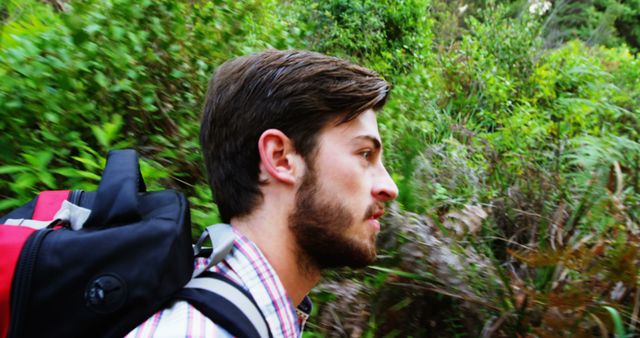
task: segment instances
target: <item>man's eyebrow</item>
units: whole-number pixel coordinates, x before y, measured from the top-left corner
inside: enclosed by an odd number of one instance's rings
[[[364,140],[372,142],[376,150],[380,150],[382,146],[381,141],[377,137],[370,135],[361,135],[354,138],[356,140]]]

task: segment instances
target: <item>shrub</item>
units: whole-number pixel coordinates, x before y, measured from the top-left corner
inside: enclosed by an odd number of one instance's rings
[[[0,52],[0,133],[9,136],[0,138],[0,155],[7,160],[0,169],[0,194],[4,196],[0,210],[17,206],[33,196],[34,191],[64,186],[80,186],[89,179],[94,183],[101,168],[99,160],[111,148],[134,147],[146,158],[154,169],[147,172],[152,188],[158,185],[157,181],[191,191],[193,186],[204,183],[197,140],[199,111],[207,81],[216,65],[234,56],[289,41],[284,26],[274,19],[275,1],[232,1],[204,2],[111,0],[70,2],[67,11],[54,15],[48,6],[34,1],[9,8],[11,23],[3,32],[3,44]],[[84,168],[79,173],[68,168]],[[200,197],[204,189],[196,188]]]

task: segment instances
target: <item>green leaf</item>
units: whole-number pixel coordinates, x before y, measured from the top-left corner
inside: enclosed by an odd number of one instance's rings
[[[51,150],[44,150],[34,153],[36,154],[24,153],[21,155],[25,158],[29,164],[35,168],[40,169],[46,168],[52,159],[54,154]]]
[[[87,26],[83,29],[88,33],[91,34],[93,33],[101,30],[101,26],[97,24],[91,24]]]
[[[74,156],[73,159],[83,164],[88,168],[101,169],[101,167],[99,163],[98,163],[93,159],[86,158],[77,156]]]
[[[108,149],[109,147],[109,139],[105,131],[99,127],[97,126],[92,125],[91,128],[92,132],[94,136],[98,142],[103,148]]]
[[[618,311],[614,308],[610,306],[603,306],[609,313],[611,316],[614,324],[615,338],[627,338],[627,335],[624,328],[623,321]]]
[[[101,72],[97,72],[96,76],[95,74],[95,79],[98,84],[103,88],[108,88],[109,86],[109,82],[106,76]]]
[[[0,201],[0,211],[8,209],[17,207],[24,203],[17,199],[7,198],[6,198],[1,200]]]
[[[20,190],[33,187],[39,180],[34,174],[30,173],[25,173],[20,175],[19,175],[13,185],[14,187]]]
[[[69,168],[59,168],[51,170],[52,173],[58,174],[63,176],[72,178],[73,177],[77,177],[78,175],[78,171],[77,169]]]
[[[15,165],[6,165],[4,166],[0,166],[0,174],[9,174],[21,172],[28,170],[29,168],[25,166]]]
[[[56,181],[52,174],[46,171],[42,171],[38,173],[38,176],[41,182],[45,184],[48,188],[55,188],[56,184]]]
[[[86,178],[97,181],[100,181],[101,178],[102,177],[94,173],[86,171],[77,171],[77,176],[80,177]]]
[[[425,279],[423,275],[418,274],[394,269],[387,268],[379,266],[369,266],[371,269],[379,271],[384,272],[402,277],[418,280],[420,280]]]

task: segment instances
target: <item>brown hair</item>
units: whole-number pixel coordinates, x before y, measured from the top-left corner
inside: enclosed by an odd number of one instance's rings
[[[347,61],[313,52],[292,50],[286,51],[269,50],[261,53],[240,57],[226,62],[217,69],[210,80],[205,102],[200,134],[200,140],[208,175],[208,179],[223,222],[229,222],[232,217],[243,216],[251,212],[262,196],[259,187],[259,154],[257,145],[259,138],[264,131],[271,128],[280,130],[292,140],[297,152],[306,159],[314,149],[319,131],[329,123],[335,121],[339,124],[351,120],[367,109],[378,110],[385,104],[389,89],[389,84],[375,72]]]

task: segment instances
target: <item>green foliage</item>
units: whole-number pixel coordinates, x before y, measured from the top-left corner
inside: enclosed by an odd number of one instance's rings
[[[289,41],[288,34],[274,18],[275,1],[233,1],[203,2],[110,0],[70,2],[67,12],[55,13],[48,5],[38,2],[11,2],[3,8],[8,14],[1,36],[0,57],[0,132],[7,137],[0,138],[0,156],[5,160],[0,171],[0,192],[5,198],[0,206],[1,211],[30,200],[36,190],[82,185],[85,179],[95,180],[103,166],[94,165],[109,149],[135,147],[146,157],[154,159],[152,166],[157,168],[146,175],[151,187],[173,186],[203,195],[205,181],[202,176],[197,136],[199,111],[207,81],[215,65],[231,57]],[[203,216],[195,221],[208,221],[214,218]],[[213,208],[203,207],[202,212],[216,212]],[[80,165],[82,169],[75,173],[69,169]]]
[[[351,59],[383,74],[393,85],[389,102],[378,116],[386,163],[400,189],[399,203],[392,207],[379,242],[380,260],[366,271],[341,271],[330,274],[313,294],[316,305],[306,336],[547,337],[637,336],[638,276],[640,237],[640,65],[637,54],[639,1],[554,1],[544,14],[531,9],[545,1],[446,1],[442,0],[216,1],[148,0],[68,1],[66,10],[59,13],[41,1],[10,1],[0,5],[3,20],[0,41],[0,211],[10,209],[33,197],[35,191],[62,187],[95,189],[107,149],[134,147],[143,155],[142,171],[151,190],[169,186],[188,192],[195,232],[220,219],[205,180],[198,148],[198,117],[207,80],[216,65],[235,56],[266,48],[307,48]]]
[[[607,306],[603,307],[609,312],[614,322],[615,332],[615,337],[618,338],[628,337],[628,336],[625,332],[625,331],[621,317],[619,313],[616,309],[609,306]]]
[[[636,0],[627,0],[625,1],[621,1],[620,6],[620,13],[615,22],[615,26],[618,33],[630,47],[636,51],[640,50],[640,27],[638,23],[640,20],[640,1]]]
[[[625,308],[618,314],[628,323],[633,303],[625,292],[635,287],[637,257],[624,247],[637,247],[637,234],[638,178],[638,70],[637,57],[623,47],[588,46],[598,42],[593,39],[575,40],[547,50],[549,18],[530,14],[522,4],[509,6],[492,3],[468,7],[469,15],[460,14],[462,5],[436,6],[456,13],[437,13],[440,20],[458,18],[454,23],[435,22],[433,26],[447,31],[433,39],[434,50],[426,52],[432,62],[414,65],[409,71],[401,70],[394,83],[394,96],[380,116],[382,137],[387,141],[385,157],[400,188],[399,207],[429,216],[427,220],[410,214],[387,220],[388,232],[404,239],[382,242],[384,260],[368,274],[386,275],[386,282],[379,287],[358,293],[360,301],[375,304],[370,318],[376,318],[376,329],[358,326],[360,330],[375,330],[376,335],[452,336],[461,334],[508,337],[535,334],[544,337],[592,336],[593,330],[621,332],[604,312],[602,303]],[[472,219],[460,210],[471,204],[483,205],[491,213],[479,233],[463,235],[451,229],[452,219],[460,222],[454,229],[468,229]],[[323,322],[324,334],[354,326],[364,320],[356,317],[351,323]],[[446,329],[436,322],[428,333],[418,333],[432,318],[449,319]],[[436,304],[449,314],[443,318],[427,310]],[[412,299],[399,308],[391,301]],[[436,301],[433,293],[442,295],[449,301]],[[622,290],[623,297],[606,298]]]
[[[366,62],[370,67],[387,76],[408,72],[417,65],[429,62],[427,57],[432,36],[430,31],[431,21],[427,15],[429,0],[394,0],[372,1],[329,0],[331,1],[298,1],[298,6],[309,9],[300,13],[299,23],[306,23],[303,31],[309,47],[323,52],[348,58],[355,58],[362,62]]]
[[[8,0],[0,4],[0,9],[2,24],[0,27],[0,46],[7,47],[11,47],[19,44],[22,39],[37,35],[48,30],[50,26],[59,23],[59,19],[52,7],[39,4],[34,0]]]

